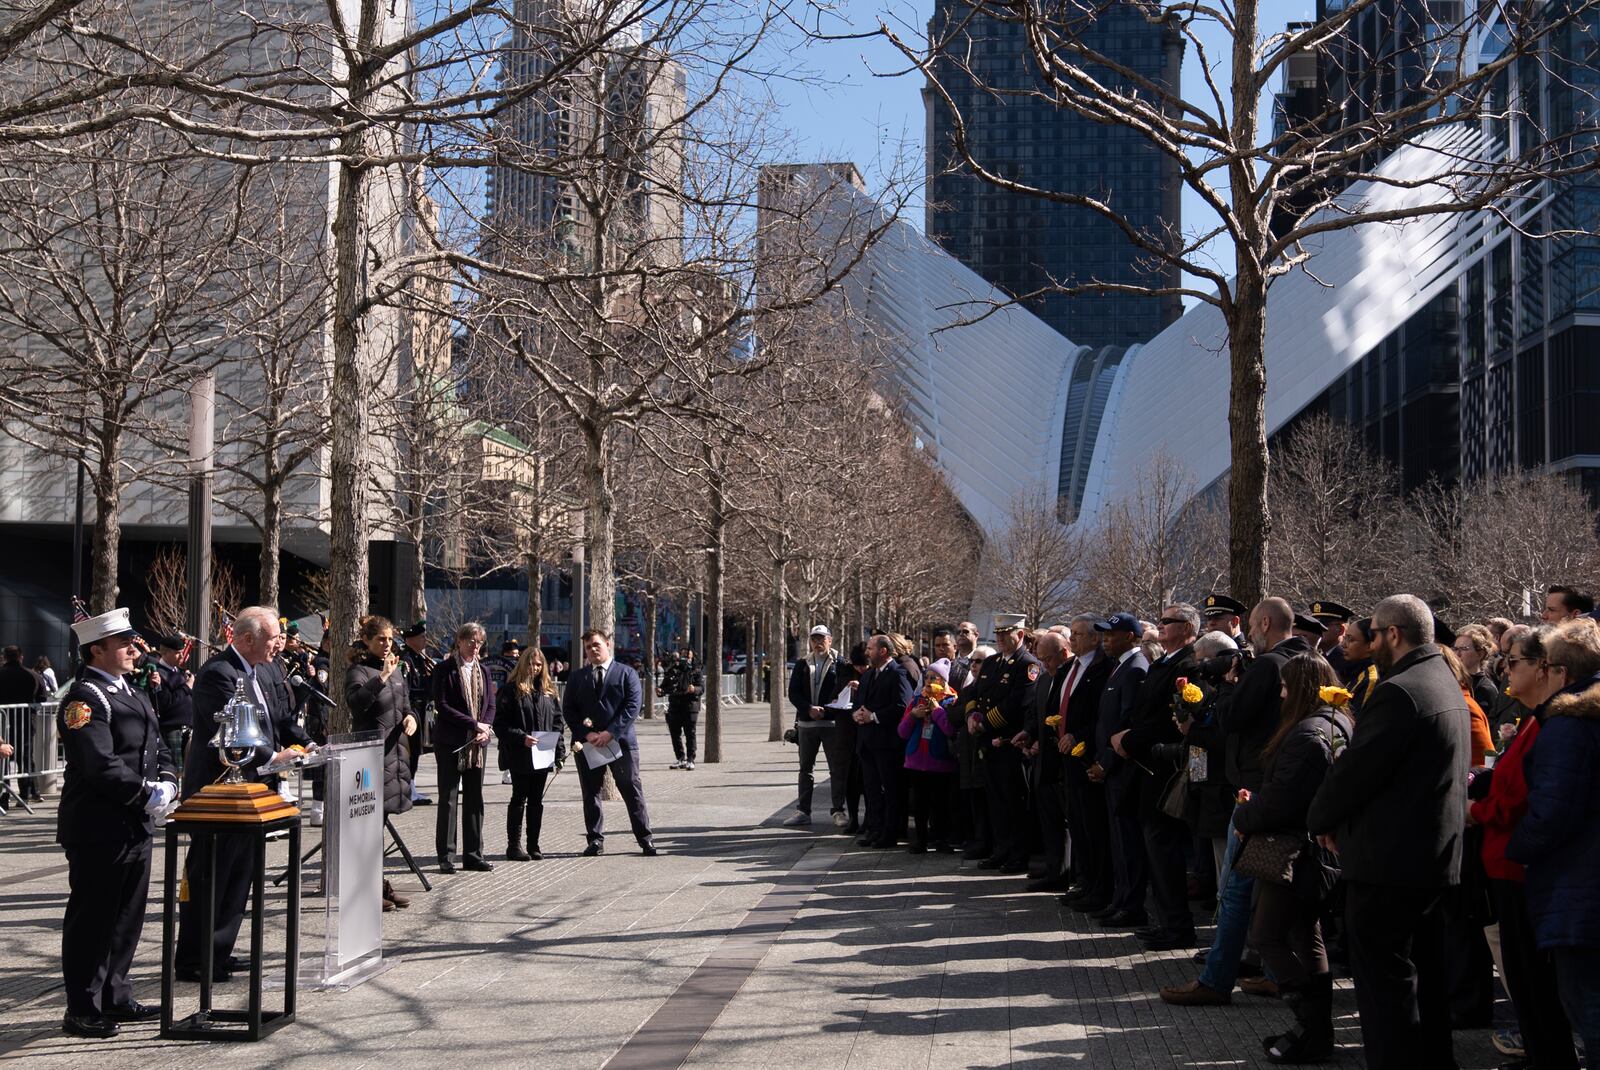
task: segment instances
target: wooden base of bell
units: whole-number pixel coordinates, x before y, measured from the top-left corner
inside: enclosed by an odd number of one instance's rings
[[[287,801],[276,791],[261,782],[238,784],[211,784],[198,791],[169,816],[169,820],[177,822],[192,821],[261,824],[296,815],[299,811],[295,805]]]

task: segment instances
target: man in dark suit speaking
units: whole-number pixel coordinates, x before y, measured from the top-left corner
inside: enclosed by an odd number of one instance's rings
[[[613,659],[611,636],[592,628],[580,636],[586,664],[572,671],[563,699],[563,715],[572,732],[581,787],[588,844],[585,856],[603,855],[604,826],[601,802],[605,763],[591,765],[591,753],[598,755],[617,746],[621,754],[610,762],[613,778],[627,808],[632,830],[645,856],[656,855],[643,796],[634,723],[640,714],[643,690],[635,670]]]

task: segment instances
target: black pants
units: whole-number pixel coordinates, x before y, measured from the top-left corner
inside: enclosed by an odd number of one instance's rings
[[[1259,952],[1263,966],[1273,980],[1286,988],[1301,989],[1312,976],[1329,973],[1329,967],[1320,927],[1320,906],[1301,897],[1289,886],[1256,880],[1249,944]]]
[[[1521,882],[1491,879],[1499,922],[1505,985],[1516,1011],[1529,1063],[1541,1070],[1576,1070],[1578,1064],[1572,1039],[1572,1028],[1561,1004],[1555,968],[1548,952],[1538,951],[1534,931],[1527,912],[1524,887]],[[1600,1057],[1600,1053],[1590,1053],[1591,1064]]]
[[[1072,839],[1073,865],[1079,881],[1092,903],[1110,904],[1113,895],[1114,879],[1110,843],[1110,820],[1103,786],[1090,781],[1080,773],[1068,775],[1068,818]]]
[[[614,781],[626,807],[633,833],[640,846],[653,843],[642,789],[637,752],[632,741],[620,739],[621,756],[609,764]],[[574,758],[582,791],[587,840],[590,845],[604,845],[604,822],[600,796],[603,788],[605,767],[589,769],[581,751]]]
[[[986,790],[981,781],[983,773],[981,766],[974,770],[973,776],[980,781],[976,786],[961,789],[961,803],[967,811],[969,828],[965,847],[985,856],[993,854],[994,840],[993,828],[988,815]]]
[[[1058,878],[1066,872],[1066,841],[1067,835],[1065,785],[1059,781],[1041,784],[1035,794],[1035,811],[1037,815],[1041,845],[1046,865],[1046,878]],[[1053,745],[1052,741],[1047,738],[1044,745]]]
[[[1368,1070],[1455,1070],[1444,958],[1444,929],[1439,890],[1421,890],[1346,880],[1347,940]]]
[[[1113,902],[1119,909],[1140,914],[1144,913],[1148,878],[1142,826],[1136,817],[1117,812],[1117,801],[1130,796],[1133,791],[1127,780],[1138,773],[1125,767],[1108,775],[1105,790],[1107,805],[1111,811],[1109,819],[1110,841],[1114,883]]]
[[[924,771],[906,768],[903,773],[907,783],[915,834],[914,842],[922,844],[947,844],[952,841],[953,829],[951,814],[952,780],[957,774],[948,772]]]
[[[699,707],[675,708],[669,703],[666,718],[671,736],[672,745],[675,757],[679,761],[695,762],[697,756],[696,737],[698,720],[700,712]]]
[[[856,753],[862,770],[865,810],[864,820],[865,832],[875,838],[894,839],[905,819],[901,809],[901,779],[903,771],[903,752],[899,747],[863,746]],[[893,742],[899,743],[897,736]]]
[[[1029,822],[1026,777],[1020,753],[1016,748],[1008,745],[992,748],[985,741],[982,762],[984,772],[986,800],[994,837],[994,855],[1009,865],[1025,864],[1027,856],[1027,826]]]
[[[436,854],[441,863],[450,859],[455,852],[457,844],[456,814],[459,805],[463,860],[481,861],[483,857],[482,835],[484,808],[482,788],[484,772],[482,767],[464,770],[459,769],[456,754],[446,752],[437,755],[439,779],[436,822]]]
[[[830,813],[845,812],[850,754],[843,753],[840,729],[835,724],[831,727],[804,727],[805,721],[797,729],[799,761],[798,798],[796,808],[798,812],[809,814],[812,808],[814,788],[814,770],[819,750],[823,753],[828,771],[830,792]],[[818,725],[830,722],[811,722]]]
[[[120,861],[105,861],[116,849],[87,846],[67,848],[69,891],[62,931],[62,968],[68,1015],[94,1015],[116,1006],[125,1006],[133,1000],[128,974],[144,922],[151,868],[151,856],[148,844],[141,852]]]
[[[507,812],[507,842],[509,847],[518,845],[525,812],[527,821],[526,843],[529,851],[539,850],[543,811],[543,794],[551,770],[546,768],[525,772],[512,772],[512,793]]]
[[[1186,850],[1192,834],[1186,823],[1165,813],[1157,813],[1143,818],[1143,836],[1150,889],[1155,901],[1159,924],[1167,929],[1182,933],[1192,933],[1195,927],[1187,896]]]
[[[252,855],[253,846],[248,837],[226,835],[200,841],[190,848],[185,861],[185,872],[189,893],[179,909],[179,930],[174,961],[179,969],[197,971],[201,968],[204,935],[201,924],[202,905],[208,892],[208,854],[214,850],[215,895],[214,916],[215,927],[212,936],[213,969],[221,969],[233,951],[251,893]]]

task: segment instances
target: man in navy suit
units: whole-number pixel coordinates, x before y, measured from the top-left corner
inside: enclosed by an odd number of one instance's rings
[[[636,671],[613,658],[611,636],[592,628],[580,636],[586,664],[572,671],[563,699],[563,716],[570,727],[577,752],[576,765],[581,785],[588,846],[584,852],[588,857],[603,854],[604,826],[601,799],[605,765],[590,768],[587,755],[590,748],[607,748],[614,742],[620,746],[621,755],[610,763],[616,785],[627,809],[633,833],[645,856],[656,856],[643,794],[634,724],[642,707],[642,687]]]
[[[857,841],[860,846],[880,848],[894,847],[902,818],[899,787],[904,757],[904,742],[898,737],[898,726],[902,715],[914,696],[915,690],[906,671],[893,656],[893,649],[886,635],[876,634],[867,640],[867,652],[871,666],[856,693],[857,704],[852,715],[858,727],[857,755],[861,765],[865,798],[865,832]]]
[[[1138,768],[1116,753],[1110,739],[1128,727],[1137,703],[1139,689],[1149,671],[1149,662],[1137,644],[1141,631],[1138,620],[1128,613],[1116,613],[1095,627],[1102,637],[1102,652],[1113,665],[1099,706],[1094,745],[1096,760],[1086,774],[1092,782],[1106,784],[1111,853],[1114,879],[1113,900],[1109,907],[1095,915],[1105,927],[1133,929],[1147,924],[1144,904],[1147,886],[1146,853],[1135,806]]]

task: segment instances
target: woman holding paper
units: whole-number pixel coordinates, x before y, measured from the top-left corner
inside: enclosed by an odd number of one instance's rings
[[[542,860],[539,842],[542,819],[542,801],[547,778],[565,762],[566,751],[556,687],[540,648],[532,645],[524,651],[496,697],[497,716],[492,727],[498,739],[501,766],[512,774],[512,794],[507,813],[507,860]],[[520,844],[525,809],[527,821],[526,851]]]
[[[384,812],[386,816],[406,812],[412,808],[412,778],[407,749],[401,742],[416,732],[417,722],[410,709],[408,688],[394,651],[394,626],[385,618],[374,615],[362,618],[358,626],[358,645],[362,652],[346,672],[346,700],[351,712],[353,732],[378,731],[384,738]],[[384,911],[409,905],[409,899],[398,895],[386,878],[383,882]]]

